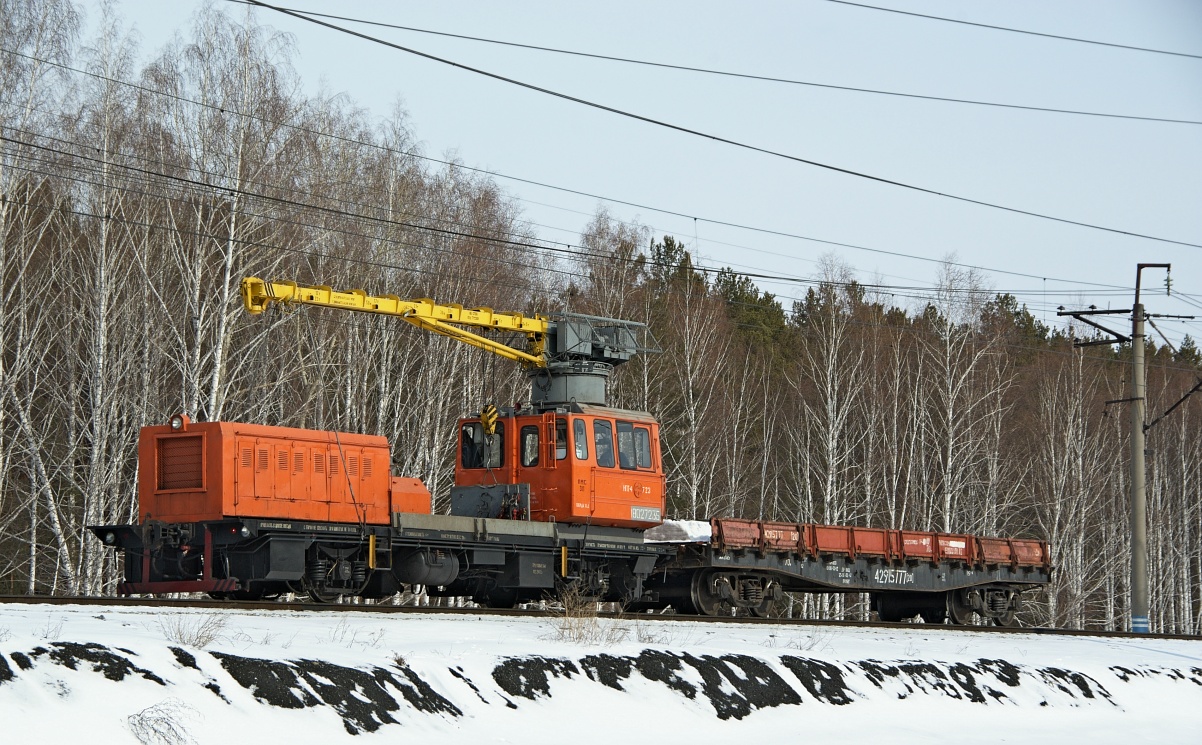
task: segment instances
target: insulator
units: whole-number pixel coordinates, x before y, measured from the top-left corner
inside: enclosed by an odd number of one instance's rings
[[[310,562],[307,567],[307,573],[308,579],[311,584],[323,584],[326,580],[329,569],[329,561],[322,557],[317,557]]]

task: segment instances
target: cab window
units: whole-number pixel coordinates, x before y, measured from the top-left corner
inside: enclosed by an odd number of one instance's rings
[[[619,421],[617,427],[618,463],[621,468],[631,470],[635,469],[636,465],[634,429],[632,423]]]
[[[643,427],[635,427],[634,432],[634,438],[636,461],[638,468],[653,468],[652,460],[649,428]]]
[[[503,465],[504,443],[504,422],[497,422],[495,433],[491,436],[485,436],[482,425],[478,422],[472,422],[463,425],[461,429],[461,466],[466,469],[489,468],[497,468]]]
[[[600,467],[613,468],[615,464],[613,440],[613,430],[611,422],[598,419],[593,424],[595,449],[597,465]]]
[[[555,456],[556,460],[564,460],[567,456],[568,440],[567,427],[567,423],[565,419],[557,419],[555,427]]]
[[[589,456],[589,450],[588,446],[586,424],[583,419],[575,419],[573,422],[573,434],[575,446],[575,455],[578,460],[587,460]]]
[[[526,467],[537,466],[539,461],[539,439],[538,426],[530,425],[521,427],[520,438],[521,466]]]

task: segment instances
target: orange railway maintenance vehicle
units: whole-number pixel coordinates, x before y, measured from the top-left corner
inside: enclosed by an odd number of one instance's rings
[[[614,367],[650,349],[642,323],[581,315],[529,316],[416,300],[247,278],[241,283],[244,306],[255,315],[275,304],[315,306],[387,315],[521,363],[531,380],[530,400],[516,408],[484,407],[477,416],[460,419],[449,514],[432,514],[430,493],[419,480],[392,475],[389,445],[383,437],[227,422],[193,422],[181,413],[164,425],[143,427],[139,442],[139,524],[90,527],[97,537],[125,555],[120,594],[207,593],[216,597],[255,599],[293,593],[329,602],[345,595],[379,599],[419,585],[433,596],[469,596],[483,605],[505,607],[554,595],[569,585],[598,600],[620,602],[635,610],[673,607],[677,612],[713,615],[739,610],[764,617],[784,592],[871,593],[874,609],[884,621],[919,615],[928,621],[1014,623],[1022,593],[1047,584],[1051,570],[1046,542],[948,534],[724,519],[690,523],[664,522],[666,493],[658,424],[650,414],[608,407],[605,384]],[[490,331],[525,339],[523,348],[497,341]]]

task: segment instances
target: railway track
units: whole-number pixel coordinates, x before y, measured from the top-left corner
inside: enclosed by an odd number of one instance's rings
[[[352,604],[261,601],[224,601],[204,599],[184,599],[46,596],[0,596],[0,605],[73,605],[119,607],[150,607],[170,609],[294,611],[338,613],[350,612],[396,614],[427,614],[458,616],[498,616],[555,618],[563,615],[563,611],[552,609],[493,609],[477,607],[469,608],[372,604]],[[1009,634],[1032,634],[1048,636],[1071,636],[1130,639],[1202,640],[1202,636],[1193,635],[1094,630],[1059,629],[1039,627],[1011,627],[909,623],[890,623],[866,621],[710,616],[647,613],[643,614],[599,613],[600,618],[699,623],[730,623],[764,625],[807,626],[830,628],[871,628],[912,631],[919,633],[934,632]]]

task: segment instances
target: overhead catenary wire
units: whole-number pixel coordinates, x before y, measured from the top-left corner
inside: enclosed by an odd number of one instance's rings
[[[594,53],[439,31],[352,17],[279,6],[280,9],[304,15],[404,31],[556,54],[700,74],[756,81],[930,101],[1059,114],[1202,126],[1202,121],[1186,119],[1089,111],[997,102],[876,89],[737,72]],[[238,4],[255,5],[248,0],[227,0]]]
[[[1124,286],[1053,277],[923,256],[810,236],[792,232],[754,226],[743,223],[700,216],[519,177],[479,168],[361,140],[330,132],[324,132],[239,111],[231,108],[199,101],[183,96],[110,77],[94,72],[72,67],[50,60],[35,57],[0,47],[0,51],[63,69],[193,105],[239,116],[252,120],[346,143],[367,147],[391,154],[404,156],[484,175],[539,187],[619,205],[652,211],[657,213],[734,229],[876,254],[942,265],[947,265],[1005,275],[1034,279],[1047,279],[1093,287],[1130,289]]]
[[[227,235],[127,219],[111,214],[101,214],[84,210],[59,207],[63,212],[99,220],[107,220],[147,228],[155,228],[195,237],[232,242],[239,245],[265,248],[337,262],[423,274],[436,274],[431,271],[382,261],[342,255],[322,253],[314,250],[268,243],[260,240],[249,240]],[[457,280],[488,287],[504,287],[517,290],[534,291],[543,289],[527,283],[513,282],[493,277],[459,276]],[[921,331],[912,325],[848,320],[851,326],[888,329],[911,334]],[[1106,356],[1084,353],[1080,350],[1058,350],[1045,348],[1041,352],[1061,356],[1077,356],[1099,362],[1113,362],[1117,354]],[[1148,368],[1197,374],[1196,367],[1149,362]],[[999,347],[1029,351],[1035,347],[1030,344],[996,343]],[[338,319],[328,319],[333,323],[368,328],[367,324]],[[730,305],[738,307],[762,307],[751,303],[723,300]],[[852,283],[842,283],[813,280],[814,285],[826,284],[845,287]],[[8,197],[3,197],[8,203],[30,205]],[[782,298],[801,302],[801,298],[786,297]],[[918,299],[932,299],[925,296],[914,296]],[[585,273],[578,273],[579,277],[586,278]]]
[[[657,119],[556,91],[427,53],[291,11],[257,0],[246,0],[250,4],[270,9],[286,15],[410,54],[530,90],[612,114],[708,140],[873,182],[988,208],[1078,227],[1157,242],[1197,248],[1202,248],[1202,244],[1109,227],[959,195],[846,168],[750,144]]]
[[[341,255],[325,254],[310,250],[230,237],[226,235],[193,230],[182,230],[173,226],[157,225],[119,217],[111,214],[103,215],[82,210],[66,209],[69,213],[85,217],[108,220],[143,227],[150,227],[174,231],[184,235],[224,241],[229,240],[241,245],[267,248],[350,264],[355,264],[415,273],[432,273],[418,269],[379,261]],[[498,286],[521,290],[535,290],[541,289],[529,284],[508,282],[491,277],[478,277],[462,276],[458,280],[487,287]],[[910,326],[900,326],[896,324],[849,320],[848,324],[859,327],[889,329],[906,333],[918,333],[920,329]],[[1193,367],[1158,363],[1149,366],[1162,370],[1197,373]],[[332,323],[360,328],[370,328],[369,321],[356,322],[341,317],[327,319]],[[1043,352],[1060,356],[1068,356],[1080,354],[1079,350],[1066,350],[1044,349]],[[1101,362],[1114,361],[1114,355],[1108,356],[1081,354],[1083,358]],[[1022,350],[1032,350],[1032,345],[1000,343],[1000,347]],[[728,304],[737,307],[760,307],[750,303],[723,300]],[[759,328],[746,324],[735,324],[742,328]],[[823,284],[821,280],[814,284]]]
[[[508,257],[468,254],[449,248],[356,232],[347,229],[290,220],[276,216],[259,214],[244,208],[239,212],[245,217],[317,231],[344,235],[396,246],[429,250],[457,257],[587,280],[587,273],[541,265],[523,264]],[[128,220],[111,214],[102,215],[80,210],[71,210],[72,214],[108,220],[117,220],[125,224],[219,240],[232,240],[240,244],[266,247],[287,252],[306,254],[321,259],[342,261],[421,274],[440,276],[441,272],[377,261],[364,260],[267,243],[261,240],[248,241],[220,234],[181,230],[177,226]],[[930,302],[936,299],[934,294],[914,294],[925,291],[936,293],[936,288],[884,285],[795,277],[770,277],[776,281],[805,286],[816,287],[824,284],[839,287],[857,287],[869,292],[892,297]],[[532,249],[584,258],[612,260],[616,257],[575,249],[510,243],[510,247],[518,249]],[[712,275],[726,271],[739,276],[748,275],[725,268],[710,267],[693,263],[690,268],[699,274]],[[965,288],[953,290],[953,294],[976,294],[997,292],[1024,295],[1024,291],[1000,291]],[[633,257],[629,261],[641,261],[644,266],[671,268],[675,267],[643,256]],[[13,167],[26,172],[47,177],[58,177],[53,173],[18,165]],[[162,194],[136,190],[123,185],[122,192],[157,198]],[[775,293],[774,299],[801,302],[801,298]],[[93,186],[102,186],[100,182],[87,181],[76,176],[68,179]],[[473,236],[485,242],[507,243],[494,237]],[[535,286],[508,284],[510,288],[534,290]],[[224,192],[225,188],[213,186],[209,191]],[[20,204],[17,200],[5,199],[9,204]],[[364,217],[345,213],[345,217],[358,218]],[[271,197],[261,197],[269,202]]]
[[[428,275],[441,276],[442,272],[421,269],[417,267],[401,266],[387,262],[361,259],[267,243],[261,239],[250,241],[222,234],[183,230],[174,225],[157,224],[121,218],[112,214],[101,215],[83,210],[69,210],[74,214],[100,219],[116,221],[125,224],[224,241],[231,240],[240,245],[265,247],[291,253],[302,254],[325,260],[332,260]],[[814,287],[825,285],[847,288],[854,286],[879,297],[902,298],[932,303],[938,299],[933,294],[914,294],[927,288],[907,288],[815,279],[796,279],[793,284]],[[379,242],[425,249],[476,260],[488,257],[473,256],[467,257],[453,250],[425,244],[417,244],[392,238],[383,238],[333,229],[323,226],[312,226],[283,218],[257,215],[248,211],[241,213],[248,217],[255,217],[275,223],[320,230],[324,232],[340,232],[363,237]],[[549,267],[517,264],[524,267],[586,280],[589,276],[584,272],[557,269]],[[526,284],[507,284],[481,280],[483,284],[501,284],[512,288],[535,291],[541,288]],[[802,303],[801,298],[776,293],[774,297],[777,301],[789,300]],[[965,288],[964,293],[991,294],[994,290]],[[645,265],[669,267],[643,257],[632,261],[641,261]],[[702,274],[711,273],[713,269],[693,265],[693,270]],[[514,265],[514,261],[498,259],[498,263]],[[9,204],[20,204],[15,200],[8,199]],[[591,257],[599,255],[579,252]],[[598,258],[614,259],[614,257],[606,256]],[[27,172],[39,173],[22,167]],[[125,193],[131,193],[128,188],[124,188]]]
[[[565,248],[512,241],[499,240],[495,235],[465,234],[459,233],[457,236],[487,242],[508,243],[510,246],[555,253],[562,253],[578,257],[610,259],[608,256],[602,256],[580,249],[573,248],[571,244],[564,244]],[[938,293],[947,291],[923,286],[909,286],[874,284],[855,282],[855,285],[871,292],[895,295],[906,298],[923,300],[930,302],[933,297],[926,295],[913,295],[914,291]],[[402,245],[416,245],[401,241],[383,239],[379,236],[353,233],[352,231],[341,230],[325,225],[315,225],[284,220],[277,217],[256,215],[242,208],[246,215],[276,222],[302,226],[326,232],[340,232],[372,240],[396,243]],[[302,209],[310,208],[323,210],[344,217],[360,220],[366,220],[378,223],[382,219],[327,207],[320,207],[291,200],[281,200],[290,205]],[[125,164],[109,163],[84,155],[76,155],[59,149],[42,147],[41,149],[70,157],[80,157],[97,164],[96,169],[116,167],[125,168]],[[777,275],[758,275],[762,278],[794,284],[814,285],[822,282],[804,277]],[[727,271],[744,276],[756,276],[748,272],[734,272],[728,268],[709,267],[702,264],[694,264],[694,269],[703,274],[712,274]],[[264,199],[271,201],[282,201],[277,198],[244,190],[240,192],[244,197]],[[225,191],[225,187],[205,182],[199,182],[199,187],[220,193]],[[1014,294],[1020,296],[1033,294],[1029,290],[994,290],[990,288],[990,292]],[[414,223],[390,221],[395,225],[427,230],[429,226],[414,225]],[[566,273],[553,268],[540,265],[529,268],[555,273]],[[59,174],[47,173],[44,175],[80,181],[77,177],[63,176]],[[89,167],[74,162],[73,171],[85,171]],[[147,169],[133,169],[140,170],[142,175],[153,178],[155,173]],[[644,263],[651,266],[658,266],[657,262],[644,258]],[[60,142],[67,142],[47,135],[37,135],[45,138]],[[965,293],[978,293],[977,289],[963,288]],[[435,249],[453,254],[459,254],[455,250]],[[168,182],[174,177],[160,173]],[[147,160],[158,163],[152,159],[141,158],[134,156],[138,160]],[[201,174],[211,176],[215,175],[200,171]],[[1038,307],[1038,303],[1032,302],[1032,307]],[[33,159],[30,155],[26,154],[27,159]],[[780,298],[786,296],[776,293]]]
[[[604,256],[567,244],[548,245],[536,244],[499,238],[495,235],[485,235],[438,229],[405,221],[400,221],[355,213],[340,209],[306,203],[257,193],[244,189],[239,190],[214,184],[138,168],[60,149],[33,145],[36,149],[85,160],[96,164],[95,169],[115,167],[134,171],[151,178],[159,178],[166,182],[184,182],[192,187],[205,189],[223,196],[232,194],[285,204],[300,209],[311,209],[347,218],[375,223],[420,230],[429,230],[446,235],[478,241],[498,243],[521,249],[528,249],[580,258],[595,258],[610,260],[611,256]],[[937,293],[949,290],[921,286],[910,286],[875,284],[857,282],[851,283],[827,282],[841,286],[852,284],[867,291],[890,294],[911,299],[932,300],[931,296],[906,294],[923,291]],[[694,262],[693,267],[698,273],[709,275],[730,271],[739,275],[792,284],[814,285],[822,282],[804,277],[744,272],[734,272],[728,267],[713,267]],[[408,243],[366,234],[358,234],[324,225],[316,225],[285,220],[271,216],[260,216],[247,211],[247,215],[322,231],[347,234],[374,240],[412,246]],[[1035,291],[1013,290],[989,290],[993,292],[1013,294],[1021,296],[1031,294]],[[644,265],[669,267],[644,256]],[[556,269],[539,266],[526,267],[554,273],[565,273]],[[77,177],[64,177],[59,174],[46,173],[45,175],[83,182]],[[37,135],[55,141],[75,145],[48,135]],[[72,167],[79,172],[87,168],[77,163]],[[977,293],[977,289],[963,288],[964,293]],[[459,252],[445,249],[435,249],[453,254]],[[153,159],[139,158],[134,159],[159,163]],[[199,171],[200,175],[212,176],[215,174]],[[952,294],[958,294],[958,290],[952,289]],[[152,195],[142,192],[146,196]]]
[[[1014,28],[938,16],[844,0],[825,0],[831,3],[939,21],[988,29],[1093,45],[1150,53],[1196,59],[1202,59],[1202,54],[1195,54],[1101,41]]]
[[[389,268],[397,270],[409,270],[414,273],[419,274],[433,274],[438,275],[439,273],[418,269],[411,269],[384,262],[379,262],[360,260],[356,258],[324,254],[314,251],[310,251],[282,246],[277,245],[273,246],[257,240],[257,242],[248,242],[217,234],[207,234],[209,238],[224,240],[229,239],[233,239],[236,243],[248,245],[264,246],[264,248],[274,248],[283,251],[313,256],[327,260],[340,261],[352,263],[358,263],[369,264],[376,267]],[[899,287],[880,286],[862,285],[857,282],[837,282],[818,280],[805,280],[797,284],[807,284],[812,286],[829,285],[844,287],[855,285],[875,293],[881,298],[885,293],[892,297],[898,296],[908,298],[922,300],[929,303],[936,299],[931,296],[918,296],[918,294],[911,294],[899,291],[904,289]],[[505,285],[520,290],[525,290],[533,291],[541,289],[530,285],[514,284]],[[288,225],[303,225],[294,221],[279,219],[275,219],[275,217],[267,217],[267,219],[277,222],[288,223]],[[161,230],[183,232],[172,226],[160,226],[149,226],[156,227]],[[788,296],[778,296],[778,299],[790,299],[800,303],[802,299]],[[585,273],[556,272],[562,274],[574,274],[580,278],[585,279]],[[81,210],[75,210],[77,214],[101,217],[101,215],[91,214]],[[443,249],[437,249],[432,246],[427,245],[421,247],[436,250],[454,253],[453,251],[447,251]],[[492,280],[485,281],[481,280],[484,285],[494,285],[499,283]],[[209,190],[220,191],[224,191],[219,187],[209,186]],[[115,219],[114,215],[102,215],[103,219]],[[994,291],[973,290],[977,294],[993,292]],[[319,230],[328,231],[325,226],[319,226]],[[694,267],[695,270],[703,273],[701,267]],[[742,303],[734,303],[726,300],[733,305],[745,305]],[[649,262],[651,266],[655,266],[656,262]],[[134,221],[123,221],[129,223],[138,223]],[[390,242],[386,238],[384,242]],[[536,248],[536,246],[531,246],[531,248]]]
[[[504,242],[515,248],[527,248],[585,258],[608,258],[569,243],[561,242],[546,242],[546,245],[500,239],[493,235],[456,233],[455,236],[481,241]],[[921,285],[875,284],[855,281],[856,286],[879,292],[924,291],[948,291],[954,294],[961,291],[955,289],[947,290]],[[428,247],[327,226],[293,221],[282,221],[296,226],[374,240],[382,240],[412,247]],[[735,272],[741,276],[786,283],[812,284],[818,281],[811,278],[797,275],[741,271]],[[342,209],[335,211],[337,215],[354,219],[389,223],[401,227],[423,230],[431,228],[406,221],[386,220]],[[737,263],[715,266],[705,264],[698,257],[694,257],[693,268],[701,273],[710,275],[745,266]],[[74,157],[82,157],[97,163],[96,169],[105,166],[124,168],[124,164],[108,162],[82,155],[73,154],[62,150],[47,148],[53,152]],[[474,225],[447,220],[436,219],[435,221],[475,230],[496,230]],[[279,200],[279,198],[246,190],[240,190],[241,195],[266,200]],[[1094,295],[1124,295],[1130,291],[1125,288],[1118,288],[1111,290],[1090,292]],[[319,206],[293,200],[281,200],[300,209],[318,209]],[[1002,294],[1031,295],[1037,294],[1034,290],[1001,290],[991,290]],[[504,264],[513,260],[486,256],[473,256],[475,260],[493,261]],[[248,216],[279,221],[276,217],[245,212]],[[203,184],[206,189],[223,191],[227,188],[214,184]],[[344,204],[371,209],[371,206],[340,199]],[[137,160],[162,165],[168,165],[160,161],[134,156]],[[519,265],[551,272],[562,273],[555,269],[525,265]],[[71,180],[96,186],[102,185],[95,182],[84,182],[76,177],[65,177]],[[665,266],[648,258],[644,262],[651,266]],[[170,181],[176,178],[170,174],[156,174],[166,180]],[[255,186],[268,186],[245,179],[244,184]],[[318,196],[293,190],[294,195],[313,197]],[[1065,294],[1072,290],[1052,288],[1056,294]],[[150,192],[133,191],[143,196],[159,196]],[[212,176],[216,174],[197,169],[199,175]],[[501,230],[502,235],[519,235],[511,231]],[[147,170],[142,173],[156,178],[155,173]],[[66,142],[46,135],[40,136],[60,142]],[[75,170],[83,171],[87,168],[76,165]],[[833,282],[841,286],[853,283]],[[327,211],[333,208],[319,207]],[[962,290],[970,293],[976,290]]]
[[[86,160],[101,166],[118,168],[171,182],[181,183],[225,195],[237,195],[338,216],[356,219],[378,224],[426,231],[447,236],[537,250],[579,258],[610,258],[565,243],[563,249],[557,245],[544,245],[481,234],[424,225],[406,220],[398,220],[350,212],[342,209],[302,202],[284,197],[268,195],[226,185],[213,184],[174,174],[168,174],[92,156],[19,140],[0,134],[0,140],[23,145],[35,149]],[[756,272],[731,272],[750,278],[793,284],[820,284],[820,281],[794,276]],[[855,282],[856,286],[872,291],[900,294],[906,291],[937,290],[937,288],[876,284]],[[692,268],[701,274],[715,275],[730,270],[724,267],[714,267],[694,262]],[[644,259],[645,265],[673,268],[649,258]],[[328,226],[307,226],[328,231]],[[40,135],[48,139],[62,141],[46,135]],[[200,175],[215,175],[200,171]],[[843,285],[852,283],[833,283]]]

